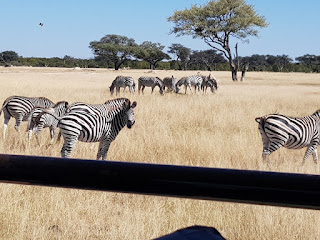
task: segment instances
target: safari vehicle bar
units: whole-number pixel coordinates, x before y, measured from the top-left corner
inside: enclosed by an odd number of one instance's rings
[[[312,209],[320,209],[320,175],[314,175],[244,170],[227,169],[181,166],[109,161],[103,161],[79,159],[70,159],[34,156],[0,154],[0,182],[22,184],[93,190],[140,194],[197,199],[242,203],[288,207]]]

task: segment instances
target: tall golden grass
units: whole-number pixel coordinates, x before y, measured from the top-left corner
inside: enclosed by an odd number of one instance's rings
[[[280,149],[271,155],[269,169],[261,160],[262,144],[255,117],[275,112],[293,116],[310,115],[320,107],[320,74],[248,72],[245,82],[232,82],[230,72],[214,72],[220,86],[216,94],[179,94],[169,93],[161,96],[156,88],[153,96],[147,88],[144,95],[123,93],[119,96],[137,101],[138,105],[135,109],[136,124],[130,129],[124,128],[110,147],[107,159],[123,161],[256,170],[316,174],[320,173],[310,157],[304,166],[300,166],[305,150],[294,150]],[[46,187],[7,184],[1,183],[0,188],[0,239],[152,239],[190,225],[205,225],[217,228],[226,239],[320,239],[320,212],[311,210],[173,198]],[[173,75],[178,78],[197,73],[189,71],[167,71],[86,69],[76,70],[70,69],[13,67],[15,68],[0,68],[0,101],[12,95],[33,96],[44,96],[54,101],[66,100],[70,103],[80,101],[91,103],[101,103],[116,96],[111,97],[108,88],[117,75],[131,75],[136,81],[141,75],[164,77]],[[34,138],[29,147],[27,143],[26,122],[21,125],[21,135],[14,130],[14,120],[10,119],[6,140],[0,141],[0,152],[7,154],[23,154],[60,157],[62,142],[47,147],[50,139],[47,129],[40,134],[41,144],[39,148]],[[97,149],[91,149],[92,145],[78,142],[71,156],[75,158],[95,159]],[[3,124],[0,124],[0,133],[2,138]]]

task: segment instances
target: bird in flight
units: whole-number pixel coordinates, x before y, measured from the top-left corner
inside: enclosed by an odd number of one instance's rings
[[[38,24],[41,26],[43,26],[43,23],[41,22]]]

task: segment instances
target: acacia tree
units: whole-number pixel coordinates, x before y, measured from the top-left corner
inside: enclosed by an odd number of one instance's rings
[[[173,43],[169,48],[169,49],[168,53],[173,54],[176,58],[176,59],[177,64],[178,62],[179,70],[185,69],[183,70],[186,70],[188,62],[189,62],[191,53],[191,49],[183,46],[184,45]]]
[[[12,51],[5,51],[0,53],[0,60],[6,64],[6,65],[13,61],[17,61],[19,60],[19,56],[16,52]]]
[[[122,64],[134,56],[138,49],[138,45],[136,44],[134,39],[125,36],[115,35],[106,35],[99,40],[101,41],[94,41],[90,42],[90,47],[93,51],[93,52],[97,59],[104,60],[108,62],[113,62],[115,70],[118,70]]]
[[[248,36],[258,36],[258,32],[255,27],[265,27],[268,25],[264,17],[257,14],[251,5],[246,4],[245,0],[218,0],[216,1],[209,1],[205,6],[193,6],[189,9],[175,12],[172,16],[168,18],[168,21],[173,22],[175,25],[171,31],[178,36],[186,35],[190,35],[194,38],[200,38],[204,40],[204,42],[214,49],[223,53],[229,63],[231,69],[233,81],[237,81],[237,73],[240,62],[234,59],[238,59],[237,43],[235,46],[235,50],[233,52],[230,46],[230,41],[231,37],[246,41]]]
[[[141,59],[149,63],[150,65],[150,69],[155,69],[156,66],[158,62],[163,60],[165,59],[169,60],[170,59],[169,55],[163,52],[164,46],[163,46],[159,43],[154,43],[147,41],[146,41],[139,45],[139,50],[136,52],[135,57],[139,59]]]

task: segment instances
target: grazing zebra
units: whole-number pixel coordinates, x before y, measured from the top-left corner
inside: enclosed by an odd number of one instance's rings
[[[214,93],[218,88],[217,82],[216,78],[212,76],[212,78],[210,73],[208,77],[204,76],[201,77],[203,77],[202,88],[204,93],[206,93],[208,87],[210,87],[212,93]]]
[[[1,109],[0,110],[0,115],[3,110],[4,114],[4,127],[3,136],[5,139],[8,123],[11,117],[15,118],[16,119],[15,128],[19,133],[20,131],[20,125],[22,121],[27,121],[30,113],[33,108],[36,107],[42,107],[46,108],[53,107],[55,104],[50,100],[46,98],[42,97],[34,97],[32,98],[20,96],[11,96],[6,99],[3,104]]]
[[[120,87],[122,87],[125,89],[128,85],[130,93],[134,93],[135,89],[135,83],[133,78],[128,76],[117,76],[113,81],[110,87],[109,86],[111,95],[113,95],[115,87],[116,89],[116,94],[117,96],[119,92],[120,94]]]
[[[51,108],[45,108],[35,107],[31,112],[28,122],[28,129],[27,127],[29,141],[31,140],[32,134],[34,130],[36,130],[35,135],[36,133],[36,138],[39,145],[40,143],[38,137],[39,133],[41,132],[43,128],[49,127],[50,131],[50,135],[51,139],[50,143],[51,145],[54,141],[56,134],[56,130],[58,123],[58,121],[52,114],[54,114],[59,117],[61,117],[66,114],[66,111],[68,107],[68,102],[64,101],[61,101],[57,103]],[[49,110],[51,114],[49,114],[48,112]]]
[[[142,87],[142,93],[144,93],[144,89],[147,85],[147,87],[151,87],[152,89],[151,93],[153,93],[155,86],[158,86],[160,94],[162,94],[164,93],[164,89],[165,87],[163,81],[158,77],[151,77],[141,76],[143,77],[139,77],[138,82],[138,90],[140,94],[140,90]]]
[[[173,74],[172,77],[165,77],[163,80],[164,86],[167,87],[167,91],[175,91],[175,86],[178,80],[177,78],[174,78]]]
[[[88,142],[99,142],[99,147],[97,155],[97,159],[105,159],[111,142],[114,141],[121,129],[126,125],[129,129],[135,124],[133,107],[134,109],[137,104],[135,101],[131,104],[130,100],[125,98],[120,98],[118,99],[111,100],[106,103],[109,111],[105,114],[99,114],[95,115],[82,112],[71,112],[60,119],[58,125],[60,127],[60,131],[64,139],[64,143],[61,152],[61,158],[70,157],[72,151],[77,141]]]
[[[187,88],[189,88],[192,94],[191,86],[194,86],[195,90],[195,94],[198,88],[199,92],[200,90],[202,85],[203,79],[203,77],[199,75],[192,75],[194,76],[189,76],[181,78],[176,84],[175,89],[176,87],[176,92],[177,94],[180,90],[182,85],[186,86],[185,87],[185,95],[187,91]]]
[[[317,149],[320,139],[320,109],[312,115],[298,118],[289,117],[278,114],[271,114],[261,117],[254,119],[259,123],[258,127],[262,138],[263,146],[263,151],[262,155],[264,162],[266,159],[268,164],[269,160],[269,155],[275,151],[279,148],[283,146],[289,149],[299,149],[307,147],[302,163],[303,165],[312,152],[314,162],[317,164],[318,158]]]

